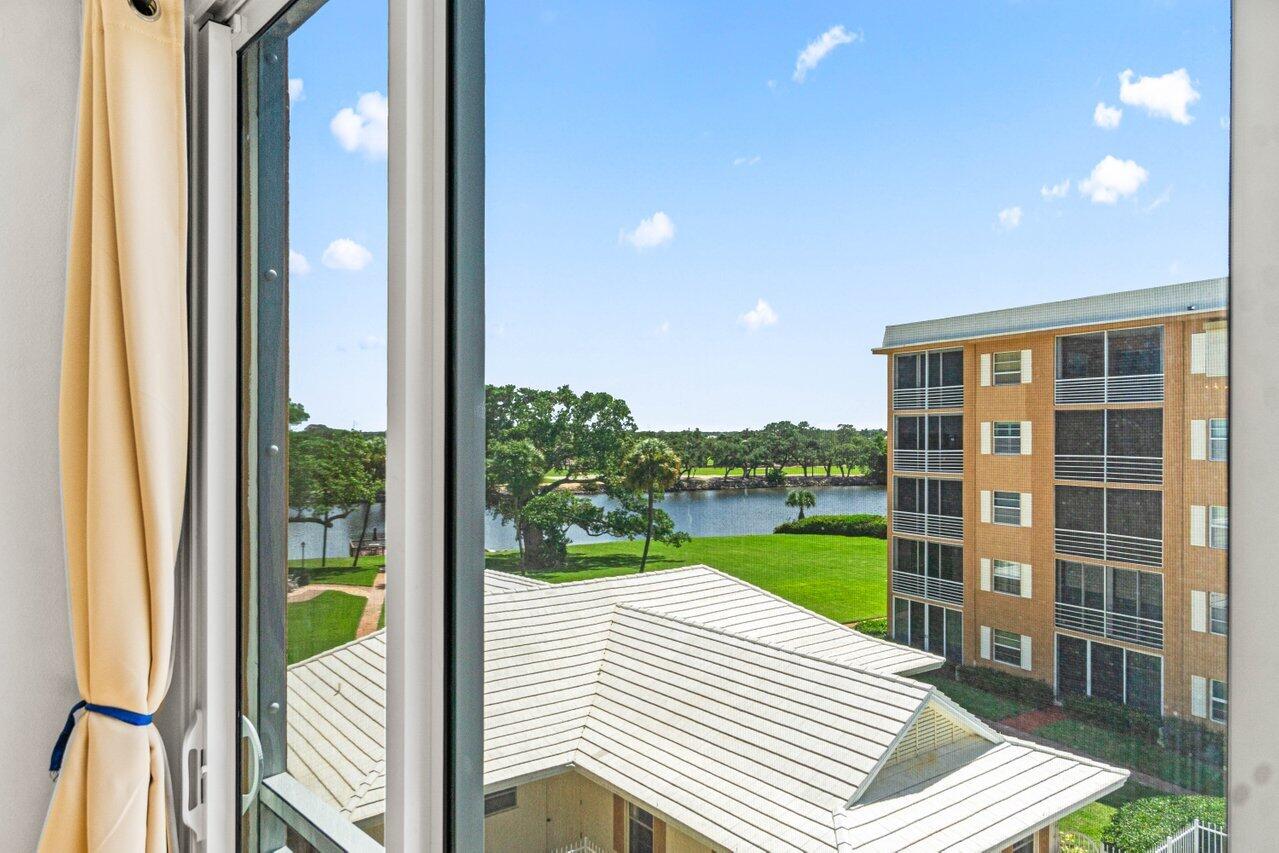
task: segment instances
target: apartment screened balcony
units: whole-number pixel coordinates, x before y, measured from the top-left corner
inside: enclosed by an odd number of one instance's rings
[[[1158,566],[1163,564],[1162,517],[1162,493],[1158,491],[1068,486],[1060,486],[1056,486],[1056,510],[1055,547],[1057,552],[1099,560]]]
[[[1124,483],[1162,484],[1163,480],[1163,409],[1115,409],[1111,410],[1069,410],[1056,412],[1055,441],[1055,479]]]
[[[893,537],[892,588],[893,592],[962,606],[964,597],[963,572],[963,549],[959,546]]]
[[[963,383],[963,351],[959,349],[919,353],[901,354],[894,357],[894,375],[893,410],[907,410],[961,408],[964,402]]]
[[[897,416],[895,420],[893,450],[893,469],[898,471],[960,474],[963,470],[963,419],[961,415],[932,415],[928,416]]]
[[[894,532],[920,536],[931,536],[953,539],[962,539],[964,530],[962,507],[962,482],[958,480],[945,480],[909,477],[894,477],[892,528]]]
[[[1164,399],[1163,346],[1163,327],[1144,327],[1057,337],[1055,399],[1056,404],[1156,402]]]
[[[1055,625],[1060,628],[1157,648],[1163,648],[1163,578],[1160,573],[1058,560],[1056,566]]]

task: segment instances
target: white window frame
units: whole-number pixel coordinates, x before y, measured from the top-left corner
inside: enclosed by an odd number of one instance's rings
[[[1228,507],[1219,505],[1211,505],[1208,509],[1208,530],[1207,543],[1210,548],[1224,550],[1228,548],[1229,535],[1228,524]]]
[[[991,382],[995,387],[1021,384],[1023,371],[1021,350],[993,352],[991,359]],[[1002,357],[1005,363],[1001,370],[1000,361]],[[1012,366],[1009,366],[1009,357],[1013,358]]]
[[[1228,418],[1212,418],[1207,421],[1207,461],[1228,462]]]
[[[1228,636],[1228,598],[1227,593],[1209,592],[1207,598],[1207,616],[1206,625],[1209,633],[1221,636]]]
[[[993,661],[1018,668],[1022,667],[1022,635],[1001,629],[991,628],[991,657]],[[1012,660],[1002,659],[999,655],[1001,650],[1012,655]]]
[[[992,491],[992,505],[991,522],[997,525],[1010,526],[1021,526],[1022,508],[1022,492]],[[1016,497],[1016,507],[1011,506],[1006,503],[1002,506],[1000,505],[1001,495],[1006,502],[1009,496]],[[1016,513],[1016,520],[1006,520],[1012,517],[1008,514],[1015,509]],[[1001,520],[1001,512],[1005,520]]]
[[[1017,562],[999,559],[994,559],[992,563],[991,576],[991,590],[1001,594],[1018,597],[1022,596],[1024,566]],[[1000,589],[1000,581],[1003,581],[1005,586],[1010,586],[1014,588]]]
[[[1228,694],[1226,681],[1210,678],[1208,696],[1208,718],[1215,723],[1225,724],[1227,720],[1227,704]],[[1219,687],[1221,692],[1220,699],[1217,694]]]
[[[996,455],[1022,455],[1022,421],[995,421],[992,425],[992,452]]]

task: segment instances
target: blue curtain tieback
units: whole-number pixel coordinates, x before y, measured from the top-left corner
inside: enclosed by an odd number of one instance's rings
[[[55,779],[61,768],[66,748],[76,722],[76,713],[81,709],[106,716],[133,726],[146,726],[152,723],[154,715],[135,712],[110,706],[94,704],[81,700],[75,704],[68,715],[64,726],[55,743],[51,756],[49,771]]]

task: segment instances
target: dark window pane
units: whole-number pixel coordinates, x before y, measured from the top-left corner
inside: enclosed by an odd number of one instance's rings
[[[945,635],[944,622],[945,612],[944,608],[933,606],[928,606],[928,636],[927,651],[940,655],[944,653],[944,643]]]
[[[1139,576],[1139,615],[1143,618],[1161,621],[1163,617],[1162,606],[1162,597],[1163,579],[1161,574],[1154,572],[1141,572]]]
[[[1161,715],[1161,659],[1156,656],[1127,651],[1127,702],[1130,706],[1154,715]]]
[[[1057,561],[1056,601],[1076,605],[1082,604],[1083,589],[1082,568],[1079,563],[1064,561]]]
[[[948,659],[957,664],[962,663],[963,629],[962,612],[953,610],[946,610],[946,649],[945,654]]]
[[[1057,369],[1057,377],[1064,379],[1091,377],[1100,377],[1104,375],[1104,337],[1102,333],[1066,336],[1058,338]]]
[[[1119,330],[1109,332],[1109,375],[1114,376],[1146,375],[1162,373],[1162,327]]]
[[[1104,489],[1070,486],[1057,486],[1055,492],[1055,526],[1061,529],[1104,532]]]
[[[917,574],[921,572],[920,550],[923,543],[913,540],[898,538],[894,538],[894,571],[905,573],[912,573]]]
[[[1059,692],[1063,695],[1084,695],[1086,691],[1086,681],[1087,671],[1086,666],[1087,644],[1085,640],[1059,635],[1057,639],[1057,683]]]
[[[920,363],[921,357],[918,353],[908,355],[899,355],[895,357],[895,388],[912,388],[921,387],[922,383],[920,381],[921,376]]]
[[[1087,564],[1081,564],[1083,575],[1083,606],[1098,610],[1104,610],[1106,601],[1105,578],[1105,567]]]
[[[1131,409],[1129,410],[1110,410],[1107,414],[1107,453],[1112,456],[1131,456],[1162,457],[1162,438],[1163,414],[1161,409]]]
[[[1055,438],[1055,453],[1066,455],[1101,455],[1104,451],[1104,412],[1099,410],[1088,411],[1056,411]]]
[[[938,504],[940,508],[939,514],[949,516],[962,517],[962,482],[957,480],[947,480],[945,481],[932,481],[939,484],[940,499]]]
[[[963,418],[959,415],[951,415],[933,418],[932,422],[938,425],[937,439],[929,445],[932,449],[953,450],[959,450],[963,448]]]
[[[922,649],[925,641],[925,609],[923,604],[911,601],[910,606],[910,631],[909,644]]]
[[[923,449],[920,440],[920,417],[896,417],[895,449],[904,450],[910,450]]]
[[[943,353],[941,362],[942,368],[942,385],[961,385],[963,381],[963,356],[962,349]]]
[[[901,511],[912,512],[923,512],[921,488],[924,481],[918,478],[897,477],[894,481],[894,508]]]
[[[962,581],[963,577],[963,548],[958,546],[934,544],[936,551],[930,555],[930,574],[947,580]]]
[[[1137,572],[1133,570],[1121,569],[1112,569],[1110,573],[1111,587],[1110,608],[1112,612],[1133,616],[1138,614],[1138,585]]]
[[[894,613],[893,626],[894,638],[898,643],[909,644],[910,638],[910,603],[908,599],[894,598]]]
[[[1122,703],[1124,694],[1123,661],[1124,650],[1118,647],[1097,643],[1091,643],[1091,658],[1092,696]]]
[[[942,371],[942,354],[938,352],[927,353],[927,383],[928,387],[938,387],[943,384]]]
[[[1126,489],[1110,489],[1106,497],[1107,533],[1158,539],[1162,538],[1162,492]]]

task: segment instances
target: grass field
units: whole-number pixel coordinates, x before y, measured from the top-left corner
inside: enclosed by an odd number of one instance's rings
[[[286,615],[286,656],[288,665],[300,661],[347,642],[354,638],[366,602],[363,598],[336,591],[326,591],[311,599],[288,604]]]
[[[385,556],[366,556],[360,558],[358,567],[351,568],[351,556],[334,557],[330,556],[325,567],[321,567],[321,560],[317,558],[309,558],[305,560],[289,560],[288,565],[291,571],[305,567],[310,573],[310,583],[342,584],[364,586],[372,586],[380,569],[385,563]]]
[[[725,469],[721,467],[709,466],[703,466],[692,469],[693,476],[716,477],[725,477]],[[805,472],[801,466],[785,466],[782,470],[786,476],[803,476]],[[551,482],[565,476],[563,471],[550,471],[543,478],[543,482]],[[809,476],[825,476],[825,468],[820,466],[809,469]],[[744,475],[741,468],[730,469],[728,477],[740,477]],[[848,476],[857,476],[865,473],[863,469],[851,469]],[[837,468],[832,468],[831,476],[842,476]],[[756,470],[756,476],[763,476],[765,469],[760,468]]]
[[[1122,788],[1079,810],[1063,818],[1059,823],[1060,831],[1080,832],[1098,840],[1119,807],[1128,802],[1145,797],[1166,796],[1163,792],[1129,781]]]
[[[837,621],[846,622],[884,616],[886,607],[886,541],[872,538],[813,535],[760,535],[696,538],[678,549],[655,542],[650,551],[648,571],[698,564],[709,565]],[[570,545],[566,569],[534,574],[552,583],[634,573],[638,570],[643,541]],[[488,568],[518,571],[518,553],[502,552],[488,555]]]
[[[1189,757],[1180,755],[1154,744],[1150,744],[1069,718],[1046,725],[1036,731],[1037,735],[1055,742],[1068,749],[1076,749],[1104,761],[1135,769],[1199,793],[1220,796],[1224,790],[1221,769]]]

